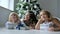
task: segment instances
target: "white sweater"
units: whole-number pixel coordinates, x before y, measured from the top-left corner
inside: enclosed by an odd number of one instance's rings
[[[53,22],[45,22],[42,24],[40,24],[40,30],[48,31],[49,28],[52,23]]]
[[[8,29],[15,29],[15,28],[17,24],[15,23],[9,22],[9,21],[5,23],[5,27]]]

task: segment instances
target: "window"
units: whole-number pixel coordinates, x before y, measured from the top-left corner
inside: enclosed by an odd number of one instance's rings
[[[14,9],[14,0],[0,0],[0,6],[1,6],[8,9],[13,11]]]

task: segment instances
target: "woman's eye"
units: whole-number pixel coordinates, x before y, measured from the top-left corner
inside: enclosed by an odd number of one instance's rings
[[[41,14],[40,16],[42,16]]]
[[[14,14],[14,16],[15,16],[15,15]]]

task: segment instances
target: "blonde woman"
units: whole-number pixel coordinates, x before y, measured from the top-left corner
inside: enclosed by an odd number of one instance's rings
[[[50,12],[49,12],[46,10],[42,10],[40,13],[40,18],[37,23],[35,27],[35,29],[39,30],[48,31],[56,31],[60,30],[60,21],[57,19],[51,16]]]
[[[5,25],[6,25],[6,28],[10,29],[14,29],[16,26],[20,21],[19,17],[18,17],[17,13],[13,12],[11,12],[9,16],[9,18]]]

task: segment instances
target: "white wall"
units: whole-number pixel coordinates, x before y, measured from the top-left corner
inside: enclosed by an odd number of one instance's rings
[[[52,14],[53,15],[57,17],[60,17],[60,0],[38,0],[39,3],[42,9],[44,9],[50,11]]]
[[[0,27],[4,26],[4,23],[7,21],[8,17],[8,16],[11,11],[2,7],[0,7]]]
[[[58,12],[57,10],[59,17],[60,15],[60,0],[58,0],[57,2],[57,6]]]

